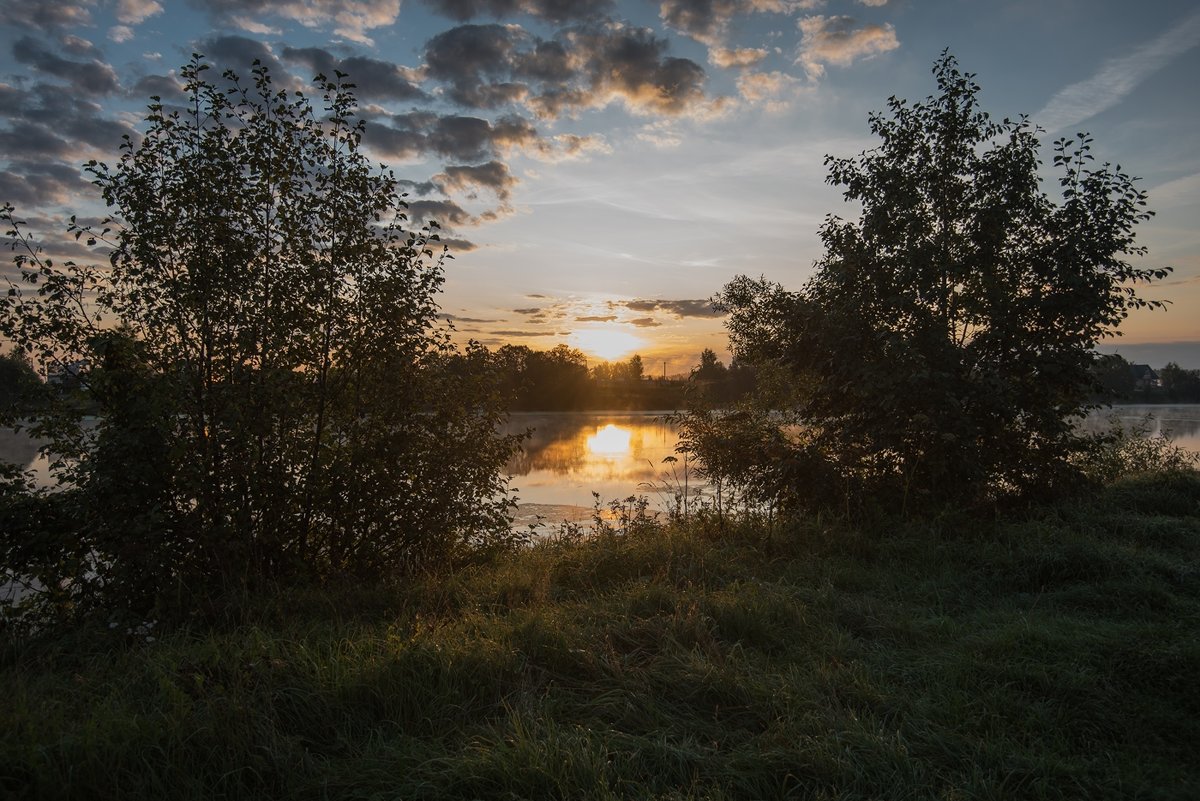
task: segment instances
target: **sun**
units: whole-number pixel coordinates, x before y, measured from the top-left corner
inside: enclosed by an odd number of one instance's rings
[[[644,340],[626,331],[616,327],[580,328],[570,335],[570,344],[590,355],[609,361],[623,358],[646,344]]]
[[[625,455],[630,452],[631,433],[630,429],[622,427],[610,423],[601,428],[597,428],[595,434],[587,437],[586,444],[589,452],[595,455],[611,457]]]

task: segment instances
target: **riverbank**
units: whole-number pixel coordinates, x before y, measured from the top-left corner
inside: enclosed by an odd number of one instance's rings
[[[1095,497],[994,520],[955,518],[852,528],[819,519],[784,528],[696,521],[685,525],[632,525],[629,531],[586,540],[561,539],[454,575],[431,575],[394,589],[296,592],[258,604],[238,621],[149,632],[98,627],[47,641],[6,644],[0,664],[0,791],[13,798],[776,798],[781,797],[1191,799],[1200,796],[1200,699],[1193,684],[1200,673],[1200,476],[1130,479]]]

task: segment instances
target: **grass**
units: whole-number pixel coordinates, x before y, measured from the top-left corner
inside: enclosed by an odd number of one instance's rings
[[[1194,799],[1200,797],[1200,692],[1200,477],[1194,474],[1126,480],[1100,496],[994,520],[954,518],[852,529],[837,521],[807,520],[785,528],[705,522],[639,527],[620,535],[551,543],[450,575],[426,576],[395,588],[295,591],[263,601],[237,623],[162,631],[154,641],[104,627],[5,646],[0,663],[0,794],[13,798],[682,799]]]

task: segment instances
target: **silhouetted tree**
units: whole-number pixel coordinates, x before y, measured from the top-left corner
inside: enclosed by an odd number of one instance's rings
[[[43,391],[42,383],[35,369],[26,356],[16,351],[0,355],[0,410],[6,410],[11,413],[20,414],[40,402]]]
[[[1186,402],[1193,403],[1200,402],[1200,370],[1181,368],[1176,362],[1170,362],[1158,372],[1163,391],[1169,400],[1176,402]]]
[[[5,207],[23,278],[0,303],[0,331],[48,364],[87,363],[84,381],[101,414],[94,432],[82,437],[78,409],[42,414],[38,428],[65,457],[65,477],[86,497],[74,536],[91,555],[90,563],[61,579],[147,604],[181,584],[192,588],[253,580],[256,576],[347,572],[368,576],[452,558],[464,548],[510,537],[500,470],[515,443],[495,434],[502,413],[491,384],[477,379],[490,364],[485,350],[472,346],[456,364],[447,334],[438,327],[435,295],[444,281],[436,233],[404,230],[405,208],[394,177],[369,161],[361,149],[363,125],[345,76],[315,78],[323,104],[318,114],[302,94],[275,88],[266,68],[256,64],[250,87],[229,72],[215,82],[204,77],[209,68],[199,56],[181,70],[187,102],[181,111],[153,99],[143,139],[126,139],[117,166],[87,165],[113,215],[100,231],[72,225],[77,237],[112,248],[108,268],[55,263],[38,252]]]
[[[1164,277],[1168,270],[1136,267],[1128,259],[1146,252],[1135,244],[1134,227],[1150,215],[1133,179],[1112,165],[1093,166],[1090,137],[1058,140],[1053,147],[1062,199],[1057,203],[1041,190],[1039,130],[1026,118],[996,122],[979,108],[977,83],[947,53],[934,65],[938,93],[919,104],[890,98],[887,113],[870,115],[870,127],[879,145],[852,158],[827,157],[828,181],[863,208],[857,221],[830,216],[819,231],[826,250],[810,283],[796,293],[761,279],[737,278],[720,293],[734,354],[789,375],[791,389],[782,397],[790,414],[775,420],[803,426],[786,448],[776,439],[762,456],[775,478],[758,483],[765,495],[789,493],[798,503],[825,504],[837,497],[829,488],[870,490],[874,498],[913,501],[981,500],[1003,494],[1054,491],[1075,475],[1068,458],[1086,445],[1069,420],[1088,408],[1096,341],[1112,333],[1131,308],[1162,305],[1139,297],[1132,286]]]
[[[549,351],[536,351],[525,346],[504,345],[496,351],[496,355],[506,385],[509,402],[513,408],[521,410],[569,410],[583,408],[590,393],[589,376],[586,357],[580,350],[561,344]]]
[[[644,376],[644,367],[642,359],[640,355],[636,354],[630,358],[626,364],[626,375],[628,381],[635,382],[640,382]]]
[[[1092,370],[1102,398],[1106,400],[1128,399],[1134,391],[1134,377],[1132,371],[1132,365],[1118,354],[1098,355],[1093,364]]]
[[[699,380],[719,380],[725,377],[726,371],[725,365],[720,361],[715,352],[711,349],[705,348],[701,353],[699,366],[692,371],[692,378]]]

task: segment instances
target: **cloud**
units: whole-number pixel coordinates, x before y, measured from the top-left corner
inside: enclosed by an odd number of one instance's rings
[[[577,316],[574,321],[581,322],[611,322],[618,319],[617,315],[589,315],[587,316]]]
[[[682,137],[669,120],[660,120],[644,125],[637,135],[638,139],[649,143],[660,149],[666,149],[678,147],[682,142]]]
[[[500,19],[521,13],[558,23],[593,20],[606,17],[615,7],[612,0],[426,0],[426,4],[445,16],[460,22],[465,22],[476,17],[487,16]]]
[[[234,26],[248,33],[263,36],[280,36],[284,32],[281,28],[263,23],[251,18],[240,16],[234,16],[229,19]]]
[[[560,335],[564,334],[561,332],[546,331],[514,330],[494,330],[485,332],[493,336],[514,337],[538,337]]]
[[[755,14],[767,13],[781,15],[790,15],[802,10],[811,10],[824,5],[824,0],[661,0],[660,17],[666,25],[708,46],[708,62],[722,69],[735,68],[743,69],[759,63],[769,55],[769,50],[761,47],[734,48],[729,46],[730,30],[737,18]],[[769,38],[777,37],[780,31],[774,30],[767,34]],[[865,0],[879,4],[887,0]]]
[[[612,307],[622,307],[632,311],[643,312],[662,311],[679,318],[691,317],[702,318],[717,318],[725,315],[713,308],[709,300],[705,299],[655,300],[635,299],[626,301],[612,301],[608,304]]]
[[[409,191],[413,194],[420,196],[427,196],[436,193],[440,191],[437,185],[431,181],[425,181],[419,182],[406,179],[400,179],[395,183],[403,190]]]
[[[665,0],[660,4],[660,17],[668,26],[685,33],[701,42],[715,46],[720,42],[719,34],[737,10],[738,3],[730,0]]]
[[[802,8],[810,8],[814,6],[813,0],[663,0],[660,5],[660,17],[666,24],[711,47],[718,47],[726,37],[728,28],[733,17],[755,13],[786,14]]]
[[[432,220],[446,227],[468,226],[474,224],[475,218],[458,204],[449,200],[418,200],[408,203],[408,215],[413,224],[420,225]]]
[[[335,34],[363,44],[372,45],[373,41],[367,34],[369,30],[394,24],[400,11],[400,0],[193,0],[195,4],[207,11],[220,22],[234,24],[250,32],[263,32],[262,19],[273,17],[299,24],[307,28],[321,30],[332,29]]]
[[[737,85],[742,97],[752,104],[763,104],[769,112],[779,110],[787,106],[785,96],[799,88],[800,80],[779,70],[769,72],[747,72],[737,77]]]
[[[163,10],[163,6],[156,0],[118,0],[115,14],[118,21],[125,25],[133,25],[138,24],[149,18],[160,14]]]
[[[3,0],[0,4],[0,15],[6,24],[50,32],[70,27],[84,26],[91,22],[91,8],[96,4],[87,0],[72,2],[68,0]]]
[[[110,28],[108,34],[108,38],[114,42],[119,44],[130,40],[134,37],[134,33],[131,27],[124,25],[118,25]]]
[[[59,42],[63,50],[67,53],[74,56],[101,59],[103,58],[102,52],[89,40],[73,35],[68,34],[60,37]]]
[[[451,252],[464,253],[476,250],[478,247],[474,242],[464,239],[451,237],[439,236],[438,242],[447,247]]]
[[[199,52],[218,68],[214,73],[218,74],[225,69],[230,69],[242,77],[249,74],[255,59],[267,68],[276,84],[298,89],[301,85],[287,70],[268,45],[260,41],[239,35],[225,35],[207,39],[198,44]]]
[[[802,36],[799,55],[795,62],[803,66],[810,79],[817,79],[824,75],[825,65],[848,66],[859,58],[868,57],[896,49],[899,45],[893,26],[872,24],[856,27],[858,21],[848,16],[826,16],[816,15],[802,18],[798,23]]]
[[[742,68],[755,65],[767,57],[770,52],[765,48],[742,48],[732,49],[717,47],[709,50],[709,62],[718,67],[725,68],[737,67]]]
[[[708,101],[703,90],[706,76],[702,67],[691,60],[667,55],[668,43],[649,30],[616,23],[578,25],[560,32],[554,39],[539,39],[516,25],[462,25],[435,36],[426,44],[425,55],[429,78],[444,84],[445,97],[468,108],[497,108],[508,105],[522,104],[544,118],[553,118],[582,109],[600,108],[619,101],[634,113],[676,115],[703,110]]]
[[[71,143],[54,133],[52,129],[25,121],[13,122],[6,128],[0,130],[0,149],[10,158],[17,156],[27,159],[35,159],[40,158],[55,159],[68,157],[73,151]]]
[[[1149,190],[1149,194],[1152,205],[1161,208],[1194,204],[1200,203],[1200,173],[1194,173],[1158,185]]]
[[[469,193],[469,197],[474,198],[476,188],[490,190],[500,201],[508,200],[512,189],[519,181],[510,172],[506,164],[493,160],[481,165],[471,166],[449,166],[440,174],[434,177],[433,181],[446,193],[454,191],[464,191]]]
[[[104,246],[88,246],[85,241],[76,239],[73,233],[66,230],[61,214],[41,215],[26,214],[24,209],[18,209],[16,213],[24,231],[34,236],[42,257],[49,257],[56,261],[74,260],[81,263],[89,263],[97,265],[106,263],[112,249]],[[0,277],[5,275],[12,279],[17,278],[17,269],[10,259],[7,264],[0,262]],[[79,216],[79,224],[96,226],[101,223],[101,219]]]
[[[147,99],[156,96],[166,102],[178,102],[184,99],[184,86],[173,73],[168,75],[147,75],[139,79],[128,92],[129,97],[140,99]]]
[[[0,201],[11,203],[21,209],[44,207],[50,205],[62,205],[91,193],[93,188],[77,167],[55,162],[13,163],[8,170],[0,171]]]
[[[93,155],[106,157],[115,151],[123,135],[130,135],[136,142],[137,134],[128,124],[104,116],[102,105],[89,99],[89,93],[76,88],[38,82],[28,90],[0,84],[0,119],[6,120],[6,127],[0,129],[0,152],[11,161],[29,163],[39,160],[59,160],[78,161]]]
[[[521,84],[506,79],[520,70],[517,61],[523,47],[533,41],[518,25],[461,25],[433,37],[426,43],[425,58],[429,77],[449,84],[447,96],[460,105],[475,108],[491,108],[523,98],[528,90]]]
[[[295,48],[285,47],[280,55],[289,62],[305,64],[315,74],[320,73],[332,79],[337,71],[344,73],[353,84],[356,97],[362,100],[407,100],[426,99],[427,95],[417,84],[421,77],[419,71],[404,67],[391,62],[360,56],[355,56],[339,59],[328,51],[320,48]]]
[[[438,315],[443,319],[454,322],[459,322],[471,324],[486,324],[504,322],[503,320],[465,317],[447,313]]]
[[[536,315],[544,313],[544,309],[538,308],[523,308],[521,309],[513,309],[512,311],[515,313],[525,315]]]
[[[400,160],[408,160],[417,158],[428,151],[427,137],[419,131],[408,128],[378,123],[366,125],[364,132],[364,141],[370,149],[381,157]]]
[[[449,231],[459,227],[470,227],[501,219],[511,214],[513,210],[507,206],[481,212],[477,215],[473,215],[453,200],[417,200],[408,202],[408,217],[414,225],[422,225],[431,221],[436,222],[438,226]]]
[[[25,35],[13,43],[12,50],[14,60],[32,67],[35,71],[68,81],[77,89],[93,95],[105,95],[117,92],[120,86],[115,70],[111,66],[96,58],[86,61],[75,61],[64,58],[52,52],[40,42]],[[71,48],[72,44],[68,39],[67,48]]]
[[[663,324],[651,317],[643,317],[628,320],[627,322],[638,327],[658,327]]]
[[[1106,60],[1092,77],[1070,85],[1058,91],[1032,119],[1050,133],[1068,129],[1118,104],[1148,77],[1200,42],[1200,9],[1189,15],[1158,37],[1141,45],[1126,55]]]
[[[548,139],[543,137],[529,121],[515,115],[506,115],[494,121],[472,116],[440,115],[426,110],[388,116],[388,125],[381,120],[366,127],[365,140],[372,149],[388,158],[408,160],[432,154],[457,162],[476,162],[520,152],[543,161],[557,161],[584,156],[588,153],[608,150],[602,137],[592,136],[561,135]]]
[[[607,154],[613,152],[604,137],[598,134],[590,135],[561,134],[548,139],[539,140],[527,154],[541,161],[556,162],[583,158],[592,153]]]
[[[432,150],[440,155],[461,160],[477,160],[491,153],[503,153],[516,149],[521,149],[539,139],[537,131],[528,121],[516,116],[502,117],[494,122],[472,117],[447,116],[439,118],[428,134],[428,141]]]
[[[557,105],[588,107],[602,107],[614,102],[621,102],[633,113],[677,116],[696,110],[705,104],[704,86],[707,75],[702,67],[689,59],[667,56],[667,41],[656,36],[649,29],[606,26],[601,28],[569,33],[567,37],[572,49],[586,59],[583,70],[587,93],[578,97],[567,92],[559,96],[547,95],[540,107],[544,112],[554,111]]]

